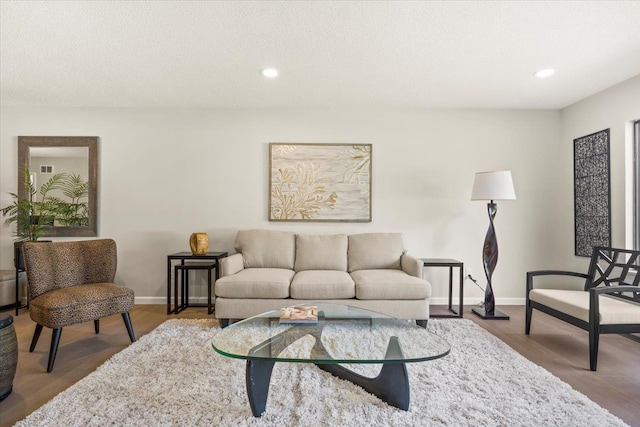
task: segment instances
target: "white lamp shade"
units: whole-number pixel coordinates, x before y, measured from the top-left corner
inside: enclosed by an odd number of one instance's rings
[[[471,200],[515,200],[516,196],[510,171],[493,171],[489,172],[482,172],[476,173],[474,183]]]

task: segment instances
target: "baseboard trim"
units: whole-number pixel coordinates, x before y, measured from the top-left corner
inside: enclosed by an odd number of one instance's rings
[[[158,304],[166,304],[167,300],[166,297],[146,297],[135,297],[135,303],[140,305],[151,304],[157,305]],[[505,305],[520,305],[524,306],[526,302],[524,298],[498,298],[496,301],[496,306]],[[430,298],[430,305],[448,305],[448,297],[438,297],[436,298]],[[479,298],[465,298],[463,301],[464,305],[479,305],[477,304],[483,301]],[[207,297],[196,297],[194,298],[190,298],[190,303],[197,304],[202,304],[207,303]],[[457,306],[457,299],[454,298],[454,306]],[[171,302],[173,305],[173,298]]]

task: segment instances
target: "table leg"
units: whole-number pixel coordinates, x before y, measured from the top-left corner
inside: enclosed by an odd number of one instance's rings
[[[255,359],[247,360],[246,371],[246,384],[248,396],[253,415],[258,418],[265,410],[271,374],[275,361],[265,359],[278,354],[289,345],[306,335],[312,335],[317,340],[311,352],[332,359],[320,340],[324,324],[321,320],[318,324],[305,327],[301,325],[294,330],[289,330],[288,334],[282,333],[270,338],[249,350],[251,355],[265,357],[261,359]],[[337,364],[316,364],[317,367],[337,377],[351,382],[361,387],[391,405],[407,411],[410,403],[410,389],[406,362],[399,363],[385,363],[377,377],[369,378],[351,371]],[[404,359],[398,338],[394,336],[390,338],[385,359],[390,360],[400,360]]]
[[[181,306],[183,310],[187,308],[189,305],[189,270],[187,269],[183,269],[182,272],[182,276],[183,294],[184,298],[182,302],[182,306]]]
[[[246,385],[249,402],[254,417],[260,417],[265,412],[271,375],[275,361],[263,360],[247,360],[246,367]]]
[[[18,316],[19,312],[20,305],[19,284],[19,271],[16,267],[15,272],[15,315]]]
[[[167,314],[171,314],[172,313],[171,306],[171,259],[168,258],[167,263]]]
[[[212,268],[214,267],[210,267],[207,271],[208,271],[207,285],[208,295],[208,314],[212,314],[213,310],[212,309]]]
[[[178,270],[177,266],[174,269],[174,314],[178,314],[179,312],[179,307],[178,288],[178,282],[179,278],[178,274]]]
[[[449,268],[449,290],[448,305],[449,311],[451,311],[455,313],[452,308],[452,299],[453,279],[453,268],[451,265]]]
[[[462,318],[463,316],[463,299],[464,277],[463,268],[462,264],[459,268],[459,317]]]
[[[316,364],[317,367],[337,377],[351,382],[361,387],[368,392],[373,394],[390,405],[394,406],[405,411],[409,409],[410,399],[410,391],[408,375],[406,363],[388,363],[383,365],[381,370],[378,376],[374,378],[368,378],[353,372],[337,364]],[[402,352],[397,337],[391,337],[389,343],[385,359],[402,358]]]

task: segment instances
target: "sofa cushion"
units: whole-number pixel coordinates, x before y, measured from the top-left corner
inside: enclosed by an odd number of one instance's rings
[[[243,254],[244,264],[244,268],[279,268],[292,270],[294,268],[295,248],[295,234],[290,232],[275,231],[269,230],[242,230],[237,233],[235,244],[235,250]]]
[[[268,299],[275,298],[288,298],[290,282],[295,273],[291,270],[274,268],[249,268],[243,270],[236,274],[218,279],[215,284],[215,292],[216,296],[228,298],[242,298],[255,299],[264,298]]]
[[[320,299],[324,300],[354,298],[355,296],[355,285],[353,280],[349,274],[344,271],[326,270],[307,270],[296,273],[292,281],[290,289],[291,297],[297,299]]]
[[[351,272],[359,270],[384,269],[401,269],[400,260],[405,251],[401,233],[363,233],[363,234],[348,235],[348,271]]]
[[[333,235],[304,235],[298,234],[296,237],[295,271],[314,270],[334,270],[347,271],[347,254],[348,242],[347,235],[343,234]]]
[[[589,323],[590,292],[582,290],[532,289],[529,293],[529,299]],[[636,324],[640,323],[640,306],[636,304],[618,299],[618,298],[601,295],[599,298],[600,324]]]
[[[430,298],[431,292],[431,286],[427,281],[409,275],[402,270],[361,270],[350,273],[355,283],[356,298],[364,300],[379,300],[383,299],[396,300],[413,300]]]

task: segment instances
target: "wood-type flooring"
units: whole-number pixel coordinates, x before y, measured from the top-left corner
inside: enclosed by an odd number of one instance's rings
[[[589,371],[588,348],[588,333],[540,312],[534,311],[531,336],[524,335],[524,306],[501,306],[497,308],[511,316],[510,320],[484,320],[471,313],[471,306],[465,306],[464,318],[474,321],[530,360],[546,369],[632,426],[640,427],[640,343],[617,335],[605,335],[601,337],[598,372]],[[113,316],[100,320],[100,335],[95,334],[92,322],[64,328],[53,372],[47,374],[46,369],[51,333],[46,327],[33,354],[28,352],[35,324],[30,319],[26,310],[21,310],[20,315],[14,318],[14,325],[18,337],[19,361],[12,394],[0,403],[0,427],[10,426],[41,406],[55,396],[93,371],[106,360],[130,344],[121,316]],[[169,318],[207,318],[206,308],[190,308],[177,315],[166,315],[166,305],[136,305],[130,314],[136,335],[141,337]]]

